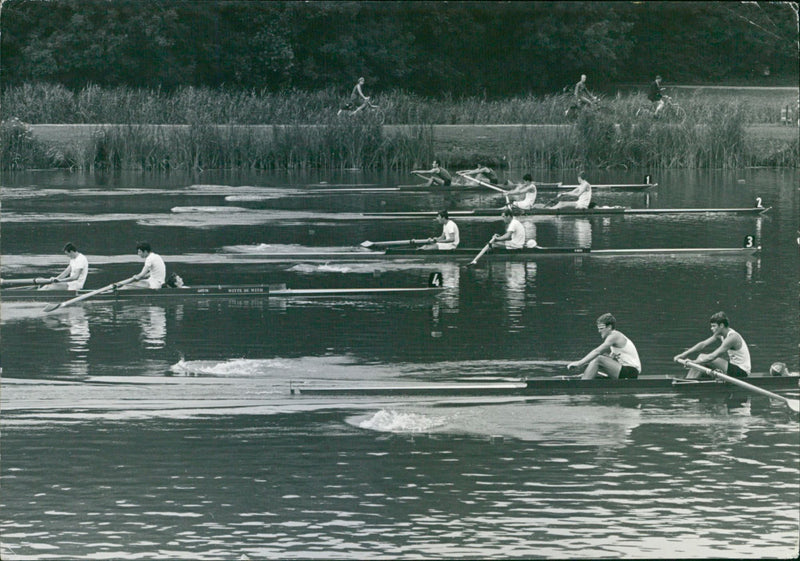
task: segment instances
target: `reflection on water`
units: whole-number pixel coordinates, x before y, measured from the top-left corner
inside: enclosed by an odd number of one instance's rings
[[[70,357],[67,366],[71,376],[82,378],[88,375],[88,366],[89,344],[91,335],[88,317],[82,306],[65,308],[61,313],[44,318],[45,325],[56,331],[62,331],[65,327],[69,335],[67,345]]]
[[[167,328],[167,322],[165,308],[158,306],[147,306],[141,314],[139,314],[139,319],[142,331],[142,337],[145,349],[159,349],[164,347],[165,343]]]
[[[66,229],[90,257],[95,287],[135,273],[129,240],[149,238],[191,283],[282,283],[292,288],[423,286],[432,269],[442,273],[446,290],[439,295],[165,302],[93,302],[44,315],[42,302],[3,302],[0,314],[3,373],[2,402],[3,460],[0,464],[0,555],[3,559],[152,558],[216,559],[369,558],[795,558],[798,545],[800,482],[797,418],[765,397],[659,395],[543,397],[315,397],[289,394],[289,386],[515,382],[526,376],[561,376],[574,353],[597,345],[593,319],[612,310],[638,347],[649,374],[678,374],[671,357],[697,337],[709,314],[723,308],[742,327],[759,373],[778,360],[797,370],[797,303],[797,171],[747,170],[744,185],[726,172],[663,173],[649,203],[662,207],[733,207],[749,205],[755,192],[776,208],[764,217],[528,217],[524,225],[542,246],[631,247],[732,247],[750,233],[765,246],[762,258],[674,257],[562,257],[526,263],[483,262],[473,269],[453,263],[369,263],[265,264],[250,254],[270,248],[350,248],[365,240],[408,239],[439,232],[432,220],[325,220],[314,206],[350,217],[382,204],[397,210],[435,210],[443,197],[350,195],[298,200],[299,178],[262,174],[170,176],[56,174],[51,180],[5,178],[14,191],[4,198],[2,276],[41,276],[62,265],[61,254],[47,254]],[[460,223],[463,247],[480,247],[501,225],[492,219]],[[247,211],[170,213],[172,207],[220,207],[231,196],[265,196]],[[344,174],[312,181],[396,184],[403,178]],[[602,203],[636,206],[638,194],[613,193]],[[600,184],[639,181],[620,172],[595,179]],[[75,213],[74,190],[86,190]],[[453,204],[483,204],[454,195]],[[33,197],[39,189],[55,189],[44,197]]]

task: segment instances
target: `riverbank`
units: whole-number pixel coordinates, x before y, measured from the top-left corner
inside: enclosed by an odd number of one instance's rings
[[[508,166],[551,169],[586,168],[738,168],[750,166],[798,167],[797,91],[790,88],[726,89],[672,87],[669,92],[676,104],[665,108],[657,119],[652,116],[653,107],[641,91],[618,92],[601,98],[594,108],[576,111],[571,95],[522,96],[494,101],[481,98],[424,98],[405,92],[389,92],[375,98],[380,110],[367,109],[355,115],[337,113],[341,100],[333,90],[276,93],[185,87],[170,92],[143,89],[87,87],[75,92],[59,86],[37,84],[3,90],[2,101],[4,120],[0,129],[3,170],[54,167],[86,169],[368,169],[405,170],[428,166],[434,158],[453,168],[472,167],[478,162],[501,168]]]
[[[260,168],[269,169],[300,167],[380,167],[396,169],[427,165],[434,157],[453,167],[468,167],[478,162],[502,168],[512,165],[525,167],[568,168],[591,162],[598,167],[696,167],[797,166],[798,127],[774,124],[743,125],[740,131],[706,125],[682,125],[666,123],[635,122],[607,124],[584,120],[576,124],[533,125],[381,125],[366,123],[355,126],[305,125],[208,125],[18,124],[15,142],[4,144],[6,169],[23,169],[33,167],[111,167],[127,169],[190,168]],[[729,146],[711,146],[722,142],[727,134]],[[25,149],[35,155],[24,156]]]

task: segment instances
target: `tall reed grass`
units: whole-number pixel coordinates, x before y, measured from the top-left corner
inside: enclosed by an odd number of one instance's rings
[[[103,88],[92,84],[76,91],[54,84],[29,84],[3,89],[0,99],[4,119],[14,117],[28,123],[193,124],[199,122],[222,124],[315,124],[335,113],[344,99],[332,88],[314,92],[291,90],[279,93],[253,90],[249,91],[187,87],[168,92],[157,89]],[[402,91],[393,91],[373,98],[386,112],[386,124],[552,124],[568,122],[563,114],[570,97],[559,94],[539,97],[529,95],[491,102],[477,97],[430,99]],[[700,90],[677,93],[675,99],[700,122],[712,116],[717,108],[726,108],[733,103],[740,107],[745,123],[780,123],[781,108],[796,103],[796,93],[764,96],[721,97],[717,92],[707,94]],[[642,94],[635,91],[604,100],[619,110],[648,103]]]
[[[734,168],[749,165],[798,166],[798,141],[768,145],[747,140],[746,127],[752,123],[778,121],[781,102],[769,108],[755,102],[691,93],[678,100],[688,116],[682,123],[665,114],[659,120],[636,112],[652,106],[642,94],[636,92],[603,99],[595,109],[582,111],[574,122],[564,114],[571,101],[569,96],[525,96],[499,101],[470,98],[427,99],[400,90],[373,98],[385,113],[385,125],[405,125],[383,128],[371,111],[352,116],[336,116],[342,99],[332,88],[314,93],[291,91],[279,93],[186,87],[171,91],[88,86],[74,93],[59,85],[38,84],[4,89],[0,100],[4,122],[0,132],[4,169],[51,167],[161,169],[212,169],[375,168],[405,170],[426,164],[436,158],[453,167],[471,167],[477,161],[498,167],[509,166],[532,168],[617,167],[677,168],[690,167]],[[436,153],[433,124],[500,124],[555,125],[544,127],[522,127],[499,146],[477,152],[467,137],[463,145]],[[22,123],[93,123],[122,125],[115,127],[98,127],[89,142],[57,147],[38,144]]]

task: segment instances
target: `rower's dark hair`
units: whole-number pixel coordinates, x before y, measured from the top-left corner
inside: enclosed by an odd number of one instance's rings
[[[610,313],[606,313],[597,318],[596,323],[605,325],[610,326],[614,329],[616,324],[616,320],[614,316]]]
[[[523,176],[523,180],[526,181],[532,181],[532,177],[531,174],[528,173]]]
[[[152,249],[150,243],[146,241],[139,241],[141,242],[137,242],[136,249],[139,250],[148,252],[152,252]]]
[[[63,249],[63,253],[68,253],[74,251],[78,251],[76,246],[73,243],[69,242],[67,243],[66,243]]]
[[[177,279],[179,275],[177,273],[173,272],[167,277],[165,284],[164,282],[164,286],[172,288],[177,288]]]
[[[729,320],[727,316],[724,312],[720,311],[712,315],[709,321],[712,323],[724,325],[725,327],[729,327]]]
[[[514,211],[511,207],[507,206],[502,210],[501,216],[508,216],[512,217],[516,216]]]
[[[441,218],[449,219],[449,214],[447,210],[444,209],[437,212],[438,216],[443,217]]]

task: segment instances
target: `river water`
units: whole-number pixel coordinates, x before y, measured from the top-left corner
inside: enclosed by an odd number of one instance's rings
[[[680,374],[670,357],[708,335],[708,316],[723,309],[750,346],[754,371],[765,372],[775,360],[798,370],[798,171],[790,170],[661,172],[651,193],[594,193],[598,203],[661,207],[750,207],[758,196],[771,210],[762,217],[716,215],[523,219],[527,230],[542,246],[641,247],[736,247],[750,234],[764,247],[758,258],[697,256],[665,257],[557,257],[526,263],[484,262],[473,270],[446,263],[263,263],[258,252],[354,246],[365,240],[403,239],[438,234],[438,225],[429,219],[401,221],[363,219],[363,211],[455,209],[499,204],[493,195],[309,194],[308,184],[410,183],[408,177],[344,172],[335,176],[209,172],[190,175],[22,173],[2,177],[2,277],[51,276],[66,266],[61,246],[71,240],[91,258],[88,288],[96,288],[140,271],[134,243],[146,238],[189,283],[284,283],[291,288],[422,286],[433,269],[442,272],[447,288],[442,294],[149,303],[90,302],[45,315],[41,302],[2,302],[2,462],[0,466],[0,553],[3,559],[177,559],[791,558],[797,556],[800,525],[800,427],[787,408],[763,398],[679,397],[673,395],[508,397],[315,397],[289,394],[291,385],[493,382],[565,374],[565,366],[598,344],[595,317],[610,311],[639,349],[646,374]],[[459,220],[463,246],[479,247],[503,226],[497,219]],[[592,183],[640,182],[644,173],[603,172],[589,176]],[[547,173],[536,177],[544,181],[573,179]]]

